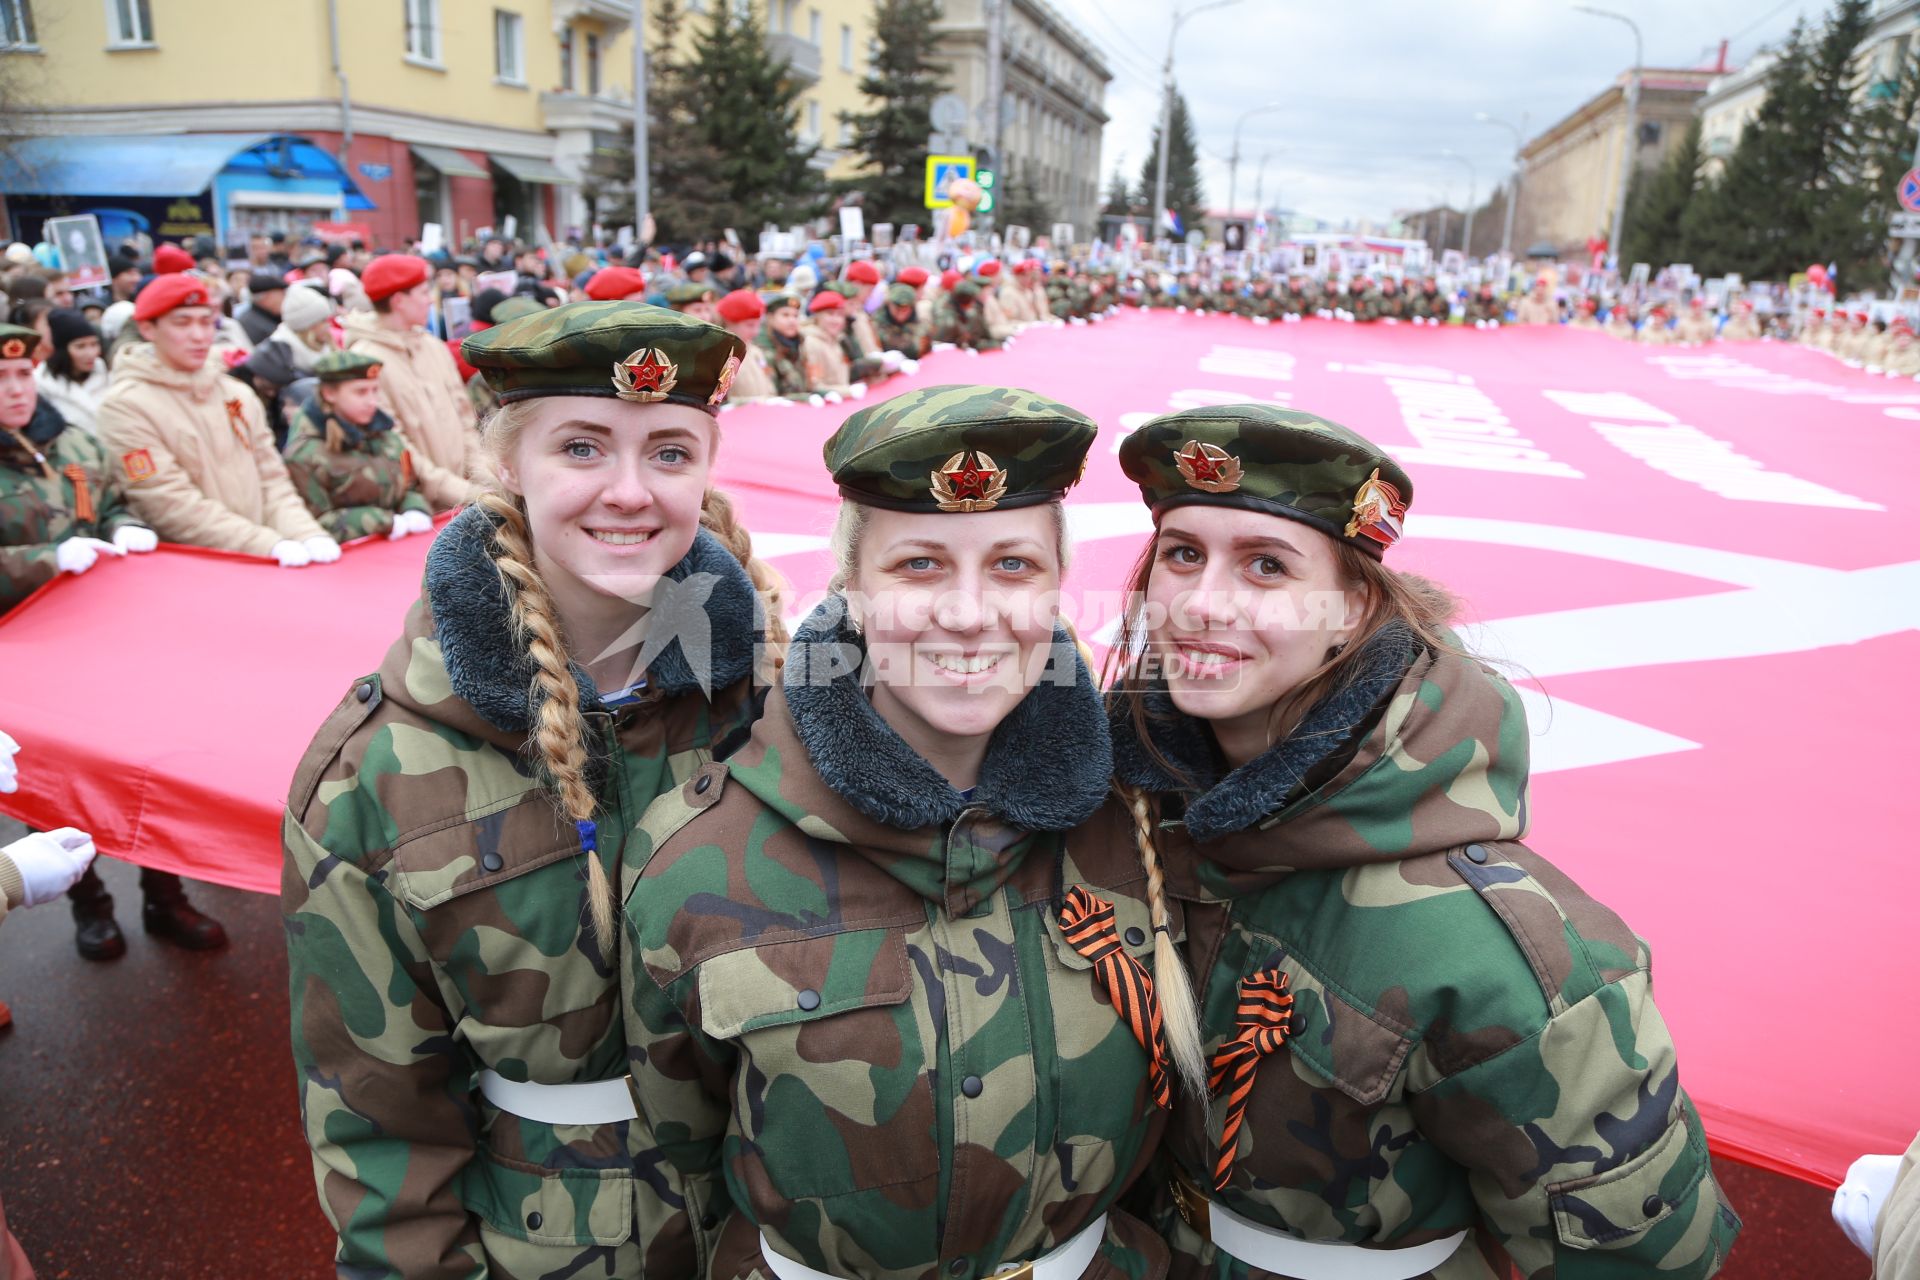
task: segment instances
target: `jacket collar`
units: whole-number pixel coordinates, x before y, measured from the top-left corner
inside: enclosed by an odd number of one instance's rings
[[[533,720],[532,682],[536,667],[512,628],[510,602],[491,553],[496,519],[479,506],[468,506],[437,535],[426,562],[425,591],[452,690],[490,724],[509,733],[526,732]],[[672,630],[646,668],[650,691],[668,698],[694,692],[706,696],[751,674],[762,629],[759,597],[741,563],[704,528],[698,532],[690,552],[665,575],[679,590],[663,585],[656,593],[653,621]],[[586,708],[600,706],[594,685],[579,664],[570,666]],[[706,644],[698,643],[700,629],[707,631]]]

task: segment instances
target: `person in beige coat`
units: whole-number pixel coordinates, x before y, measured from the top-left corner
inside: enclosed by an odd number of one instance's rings
[[[1550,325],[1559,323],[1559,311],[1552,294],[1552,278],[1544,273],[1536,279],[1531,291],[1519,300],[1515,308],[1515,323],[1519,325]]]
[[[766,308],[760,297],[753,290],[741,289],[730,292],[719,300],[716,309],[720,322],[745,343],[746,349],[734,377],[727,400],[731,404],[764,401],[787,402],[779,396],[777,384],[758,338]]]
[[[215,316],[204,284],[189,274],[156,277],[137,298],[135,316],[144,343],[126,349],[116,362],[98,417],[99,436],[112,464],[120,469],[132,511],[166,541],[274,558],[287,568],[338,560],[341,549],[319,526],[291,484],[259,399],[250,388],[226,375],[223,361],[212,355]]]
[[[1721,332],[1721,339],[1728,341],[1753,341],[1762,338],[1762,330],[1754,314],[1754,304],[1749,300],[1740,300]]]
[[[873,262],[866,260],[851,262],[845,270],[844,280],[855,287],[848,299],[848,330],[863,356],[878,356],[883,349],[879,340],[868,309],[869,300],[881,283],[879,270]]]
[[[1705,299],[1699,296],[1690,300],[1689,308],[1679,319],[1676,330],[1677,341],[1686,344],[1704,344],[1715,339],[1716,332],[1713,314],[1707,309]]]
[[[469,501],[478,491],[473,479],[481,463],[481,447],[474,406],[446,344],[423,329],[433,304],[430,264],[413,255],[387,254],[374,259],[360,281],[374,307],[374,312],[349,312],[345,322],[347,349],[382,362],[380,406],[394,419],[409,444],[421,482],[421,491],[438,512]]]
[[[814,296],[809,305],[811,319],[801,333],[801,349],[804,362],[813,378],[813,389],[822,394],[833,392],[858,398],[865,395],[867,388],[865,379],[880,371],[864,367],[879,362],[863,356],[858,370],[848,360],[841,346],[841,336],[845,331],[846,298],[830,290],[824,290]]]

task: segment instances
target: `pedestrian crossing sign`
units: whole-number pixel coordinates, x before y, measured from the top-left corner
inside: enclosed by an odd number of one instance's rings
[[[950,185],[955,179],[973,179],[977,163],[973,156],[932,154],[927,157],[925,176],[925,206],[929,209],[951,208],[954,204],[948,193]]]

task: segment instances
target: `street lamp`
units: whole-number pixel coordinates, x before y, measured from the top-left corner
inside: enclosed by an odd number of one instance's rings
[[[1176,8],[1170,29],[1167,53],[1163,73],[1164,82],[1163,91],[1164,96],[1157,164],[1153,216],[1158,220],[1164,220],[1166,209],[1166,192],[1173,96],[1174,91],[1173,70],[1174,45],[1179,30],[1184,22],[1202,12],[1239,2],[1237,0],[1210,0],[1184,12]],[[1154,234],[1158,234],[1159,221],[1155,222]]]
[[[1442,149],[1441,156],[1460,162],[1469,172],[1469,190],[1466,211],[1462,250],[1464,255],[1471,261],[1471,235],[1475,213],[1475,204],[1477,197],[1477,171],[1474,165],[1464,156],[1450,149]]]
[[[1524,131],[1527,114],[1523,113],[1519,127],[1483,112],[1477,112],[1476,120],[1507,129],[1514,136],[1514,163],[1513,176],[1505,212],[1501,249],[1502,254],[1510,258],[1512,234],[1522,179],[1521,153],[1524,146]]]
[[[1237,195],[1237,168],[1240,158],[1240,133],[1245,121],[1255,115],[1272,112],[1282,109],[1282,103],[1270,102],[1252,108],[1242,114],[1235,123],[1233,148],[1230,158],[1230,175],[1229,198],[1226,208],[1229,216],[1234,215],[1237,211],[1235,200]]]
[[[1616,11],[1584,5],[1574,5],[1577,11],[1622,22],[1632,30],[1635,44],[1635,55],[1625,101],[1626,125],[1621,168],[1612,220],[1609,246],[1615,257],[1616,271],[1621,270],[1625,265],[1620,256],[1626,202],[1637,149],[1635,133],[1637,125],[1636,117],[1643,57],[1643,44],[1640,30],[1631,18]]]

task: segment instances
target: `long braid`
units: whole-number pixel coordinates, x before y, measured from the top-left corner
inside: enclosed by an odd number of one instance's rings
[[[782,575],[770,565],[753,554],[750,534],[738,519],[730,499],[720,490],[710,487],[703,493],[701,522],[741,563],[747,571],[764,606],[766,643],[772,658],[771,670],[777,672],[783,662],[788,636],[782,616],[782,606],[786,582]]]
[[[511,598],[511,618],[517,636],[523,640],[536,666],[531,695],[537,709],[532,736],[545,777],[567,817],[576,822],[592,821],[597,803],[587,780],[587,758],[578,685],[573,676],[554,605],[536,569],[523,510],[515,500],[490,487],[476,501],[496,518],[494,563]],[[614,942],[614,890],[596,852],[587,851],[589,908],[595,939],[603,955],[610,953]]]
[[[1201,1030],[1191,982],[1174,941],[1163,871],[1155,840],[1155,818],[1151,802],[1144,792],[1128,787],[1118,788],[1133,818],[1135,839],[1147,881],[1148,898],[1154,935],[1155,990],[1160,1005],[1166,1041],[1180,1079],[1192,1096],[1205,1104],[1207,1073]]]

